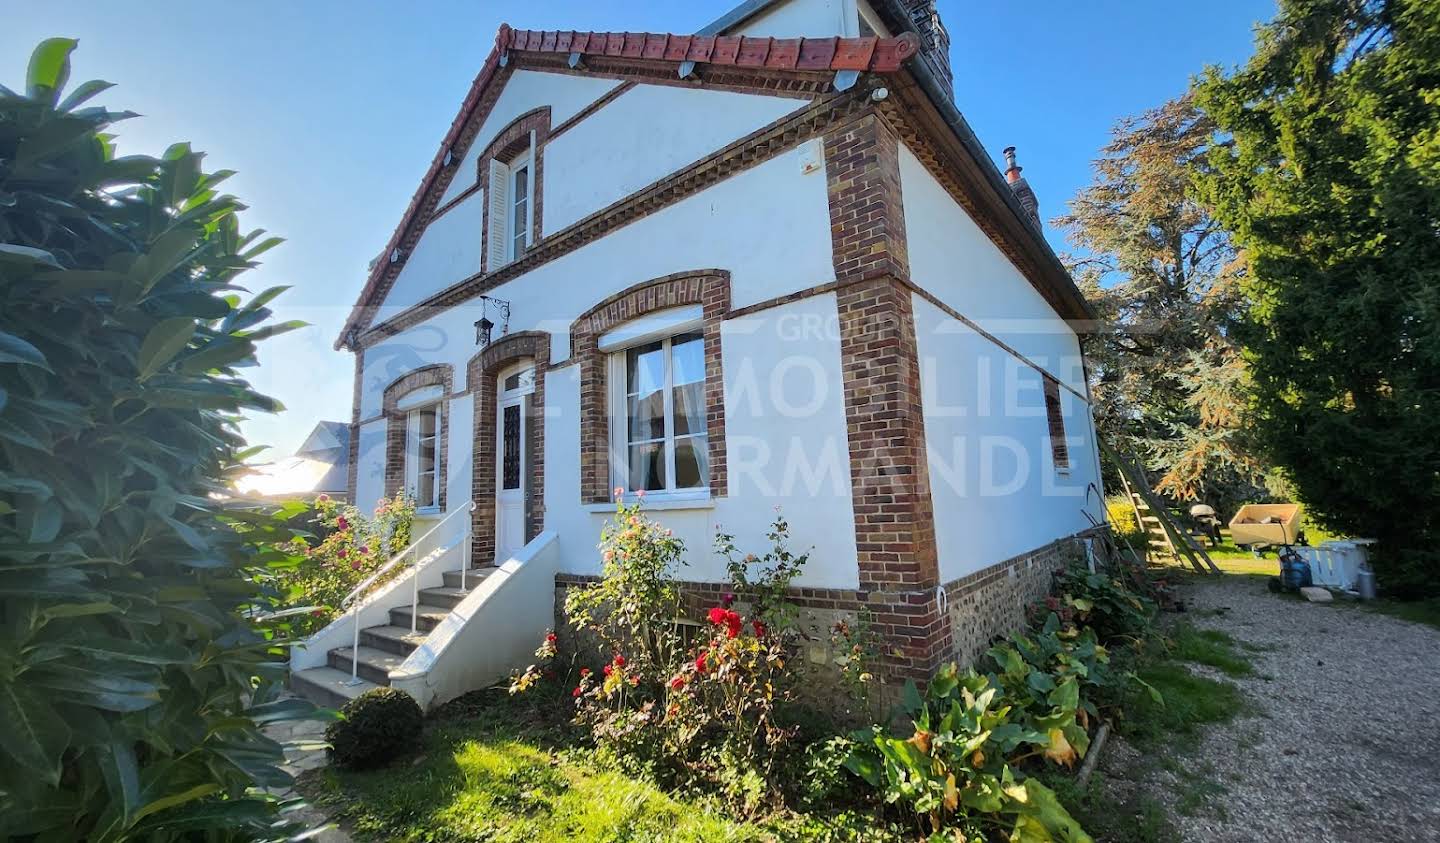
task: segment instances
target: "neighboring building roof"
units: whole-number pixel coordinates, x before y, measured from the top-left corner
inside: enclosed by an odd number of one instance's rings
[[[320,421],[306,439],[296,451],[296,455],[307,456],[339,449],[347,449],[350,437],[350,427],[347,423],[332,421]]]
[[[353,336],[368,326],[368,309],[380,293],[390,260],[420,216],[428,195],[451,161],[458,162],[464,150],[456,148],[467,122],[510,51],[570,54],[680,63],[689,62],[780,71],[864,71],[893,74],[920,51],[921,43],[902,0],[881,0],[875,6],[902,35],[892,38],[859,37],[779,38],[745,36],[516,30],[502,23],[494,45],[381,257],[371,264],[369,277],[335,343],[336,349],[353,345]],[[1030,219],[953,103],[950,92],[943,91],[925,63],[914,63],[916,79],[950,131],[983,174],[981,178],[1014,213],[1027,239],[1041,252],[1050,283],[1062,286],[1061,296],[1072,312],[1060,315],[1089,317],[1090,309],[1039,230]],[[745,3],[734,12],[748,18],[769,3]],[[725,28],[734,24],[727,15],[705,29]]]
[[[236,491],[244,497],[282,498],[309,497],[323,493],[342,497],[347,491],[350,429],[345,423],[321,420],[293,456],[258,466],[235,483]]]

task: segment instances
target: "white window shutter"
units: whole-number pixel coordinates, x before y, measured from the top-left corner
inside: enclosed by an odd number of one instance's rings
[[[487,271],[494,271],[505,264],[508,251],[508,220],[510,168],[505,164],[492,159],[489,164],[488,204],[487,263]]]

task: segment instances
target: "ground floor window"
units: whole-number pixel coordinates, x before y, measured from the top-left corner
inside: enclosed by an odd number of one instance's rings
[[[440,492],[438,462],[438,447],[440,434],[440,415],[437,405],[410,410],[407,417],[407,445],[405,462],[407,470],[406,488],[415,499],[417,510],[433,510],[439,508]]]
[[[629,490],[673,492],[707,489],[709,482],[708,447],[705,399],[705,363],[703,335],[697,330],[636,345],[612,355],[613,382],[619,385],[614,409],[615,483]]]

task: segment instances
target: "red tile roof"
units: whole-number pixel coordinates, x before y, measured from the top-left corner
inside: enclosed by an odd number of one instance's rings
[[[767,37],[679,35],[672,34],[515,30],[502,29],[498,47],[521,52],[559,53],[681,62],[685,61],[742,67],[790,70],[844,70],[893,72],[918,51],[920,44],[916,34],[907,33],[897,38],[846,38],[838,37],[782,39]]]
[[[667,34],[516,30],[502,23],[493,48],[471,86],[436,155],[387,246],[373,266],[366,283],[334,346],[341,349],[352,330],[362,328],[364,311],[378,291],[392,253],[400,246],[437,178],[445,167],[445,156],[453,150],[457,157],[461,151],[455,148],[463,128],[500,65],[500,57],[509,51],[589,55],[675,62],[690,61],[714,65],[801,71],[857,71],[894,72],[918,52],[920,41],[914,33],[907,32],[896,38],[852,38],[836,37],[783,39],[767,37],[679,35]]]

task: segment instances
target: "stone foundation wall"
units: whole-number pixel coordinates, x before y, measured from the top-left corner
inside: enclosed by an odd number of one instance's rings
[[[950,627],[952,643],[945,658],[965,665],[974,664],[986,651],[994,639],[1018,631],[1026,625],[1025,607],[1051,593],[1054,573],[1074,561],[1084,558],[1083,534],[1061,539],[1029,552],[944,584],[946,615]]]
[[[996,639],[1024,628],[1026,606],[1050,594],[1054,572],[1084,557],[1083,534],[1064,538],[944,584],[943,589],[917,596],[943,604],[939,636],[933,644],[940,652],[940,660],[973,665]],[[834,661],[839,654],[831,641],[834,625],[841,620],[855,628],[863,621],[879,639],[876,643],[884,666],[876,669],[896,686],[908,678],[922,678],[897,668],[885,654],[899,646],[909,646],[912,631],[887,625],[885,614],[877,613],[873,593],[846,589],[795,588],[789,596],[799,608],[802,639],[796,656],[801,662],[805,697],[842,718],[855,710]],[[567,591],[594,583],[597,577],[562,574],[556,577],[555,607],[556,629],[561,651],[579,655],[581,663],[596,665],[608,659],[596,640],[582,640],[565,622],[564,604]],[[724,583],[682,582],[681,586],[682,620],[697,623],[696,635],[704,635],[705,613],[718,604],[729,587]]]

